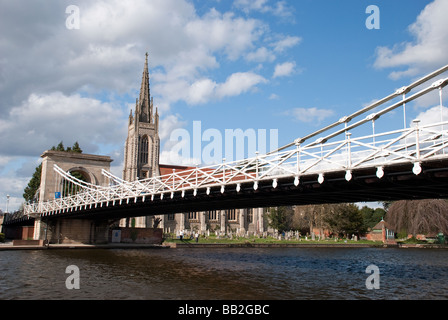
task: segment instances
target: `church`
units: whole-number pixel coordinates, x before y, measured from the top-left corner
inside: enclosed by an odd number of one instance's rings
[[[136,99],[135,110],[130,112],[128,123],[128,135],[125,143],[124,152],[123,180],[134,181],[172,173],[173,169],[177,172],[191,169],[193,167],[159,164],[160,156],[159,119],[158,109],[154,110],[154,104],[150,92],[148,61],[148,52],[146,56],[142,77],[139,97]],[[181,231],[216,232],[225,233],[236,232],[240,234],[260,234],[266,230],[267,224],[263,208],[238,208],[229,210],[218,210],[198,212],[186,212],[156,216],[139,217],[120,220],[120,226],[131,226],[143,228],[148,227],[155,227],[162,228],[164,232],[177,234]]]

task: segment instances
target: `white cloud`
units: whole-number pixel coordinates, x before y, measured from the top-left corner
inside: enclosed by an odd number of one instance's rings
[[[213,9],[209,13],[202,18],[193,20],[185,26],[185,35],[196,45],[204,45],[211,51],[223,50],[231,60],[235,60],[245,51],[253,47],[253,43],[261,34],[261,27],[260,22],[254,19],[244,19],[239,17],[235,17],[233,13],[228,13],[222,14]]]
[[[31,94],[28,99],[19,106],[14,107],[9,113],[8,117],[0,128],[0,134],[2,138],[0,142],[0,153],[6,155],[39,155],[45,150],[61,141],[69,145],[77,141],[86,152],[93,152],[97,150],[99,144],[122,144],[125,138],[126,115],[109,103],[103,103],[95,99],[82,97],[78,94],[67,96],[59,92],[49,94]]]
[[[188,103],[193,104],[202,104],[208,102],[214,95],[217,84],[213,81],[209,79],[201,79],[196,81],[190,86],[189,93],[189,99]]]
[[[292,74],[295,70],[296,65],[295,62],[284,62],[286,63],[278,64],[276,65],[275,70],[273,76],[273,78],[288,76]]]
[[[291,48],[297,45],[301,42],[302,39],[300,37],[294,36],[287,36],[273,43],[272,46],[274,47],[274,51],[279,53],[283,52],[287,49]]]
[[[407,42],[394,45],[392,48],[386,47],[378,47],[376,51],[376,58],[374,66],[378,68],[387,68],[406,67],[407,70],[395,71],[390,74],[391,79],[397,79],[406,76],[414,76],[423,72],[427,72],[440,67],[447,63],[448,40],[448,19],[446,19],[446,12],[448,12],[448,1],[444,0],[435,0],[424,8],[413,24],[409,26],[409,31],[415,40],[412,42]]]
[[[446,107],[435,106],[423,112],[421,112],[414,118],[420,120],[420,125],[424,126],[425,125],[429,125],[434,123],[438,123],[442,121],[448,121],[448,108]],[[411,126],[413,126],[412,123],[411,121]]]
[[[251,72],[239,72],[233,74],[227,78],[226,82],[220,85],[219,86],[216,91],[217,96],[221,98],[225,97],[238,95],[245,92],[249,91],[255,88],[255,86],[261,83],[267,83],[266,79],[259,75]]]
[[[262,76],[252,72],[238,72],[230,75],[225,82],[219,83],[207,78],[199,79],[190,84],[187,80],[179,80],[168,83],[157,84],[155,88],[159,93],[166,94],[170,102],[176,102],[180,100],[183,100],[189,104],[192,105],[204,104],[210,101],[223,99],[223,98],[236,96],[256,89],[259,84],[267,83],[267,80]]]
[[[247,14],[253,11],[257,11],[263,13],[270,13],[276,16],[283,18],[292,18],[292,11],[291,7],[287,6],[285,1],[278,1],[273,5],[269,5],[267,0],[235,0],[234,5],[237,8],[241,10]]]
[[[166,141],[170,136],[172,131],[179,128],[183,127],[185,124],[185,122],[181,120],[179,115],[175,115],[171,114],[160,120],[159,131],[159,136],[162,141]]]
[[[295,108],[291,110],[290,110],[284,113],[287,115],[293,116],[297,121],[309,123],[315,122],[319,123],[327,118],[332,116],[334,115],[334,111],[328,109],[308,108]]]
[[[261,47],[256,50],[256,51],[248,53],[246,57],[246,60],[253,62],[267,62],[265,61],[271,62],[275,60],[276,56],[269,50],[265,47]]]
[[[138,86],[144,52],[150,51],[150,67],[157,75],[154,80],[164,82],[163,85],[178,89],[179,83],[186,82],[182,89],[188,89],[194,82],[206,77],[205,72],[220,67],[217,58],[235,61],[256,49],[256,42],[268,31],[260,20],[238,17],[231,13],[221,13],[214,9],[202,16],[198,16],[193,5],[186,0],[122,1],[90,1],[80,0],[77,5],[80,9],[81,22],[79,30],[67,30],[59,12],[65,13],[64,3],[50,5],[43,1],[36,1],[24,8],[13,3],[6,3],[0,14],[0,29],[9,31],[1,34],[0,51],[4,53],[0,59],[0,99],[2,111],[7,112],[11,105],[16,105],[28,97],[31,92],[49,92],[60,91],[67,95],[80,90],[94,94],[106,90],[121,94],[134,92]],[[174,90],[166,90],[156,94],[160,100],[171,100],[170,96]],[[28,10],[38,13],[31,16],[27,15]],[[180,99],[187,96],[179,93]]]

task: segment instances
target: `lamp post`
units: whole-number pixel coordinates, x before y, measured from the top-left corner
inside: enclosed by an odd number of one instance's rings
[[[7,195],[6,196],[6,213],[9,213],[8,208],[10,196],[9,194]]]

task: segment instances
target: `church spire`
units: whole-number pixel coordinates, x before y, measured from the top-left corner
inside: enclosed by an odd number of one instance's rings
[[[152,113],[150,93],[149,79],[148,62],[148,53],[146,53],[145,63],[142,78],[140,93],[138,102],[139,110],[139,117],[140,121],[145,122],[151,123],[152,119]]]

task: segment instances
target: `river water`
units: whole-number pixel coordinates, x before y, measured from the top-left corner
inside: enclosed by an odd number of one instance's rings
[[[442,249],[351,248],[232,248],[215,249],[183,248],[178,249],[86,249],[21,251],[0,251],[0,299],[83,299],[96,300],[109,299],[220,300],[242,300],[343,299],[448,299],[448,250]],[[66,273],[66,267],[73,265],[79,268],[79,289],[67,290],[66,281],[73,273]],[[377,265],[379,272],[376,282],[379,289],[367,289],[366,280],[375,274],[365,273],[368,265]]]

